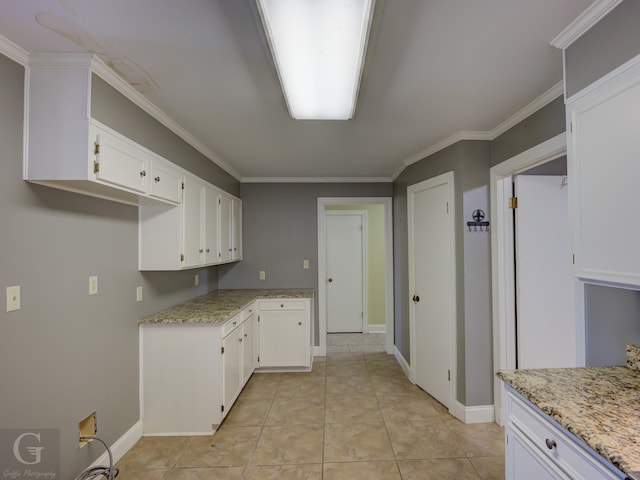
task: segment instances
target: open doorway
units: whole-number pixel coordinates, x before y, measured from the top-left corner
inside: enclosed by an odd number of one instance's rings
[[[393,353],[393,311],[392,228],[392,207],[390,198],[367,197],[363,198],[339,197],[341,198],[318,198],[318,306],[319,344],[314,353],[316,355],[327,355],[327,333],[332,331],[338,335],[354,333],[360,336],[370,334],[377,337],[383,336],[382,349],[389,354]],[[331,267],[331,262],[345,265],[348,261],[343,258],[345,253],[340,247],[340,240],[328,241],[327,236],[330,231],[337,230],[357,228],[362,221],[362,253],[349,253],[349,264],[354,256],[362,256],[362,267],[357,267],[355,275],[362,276],[362,296],[347,304],[350,321],[343,325],[334,318],[329,329],[330,301],[345,302],[345,294],[348,300],[355,280],[350,280],[348,287],[336,289],[340,279],[334,276],[337,267]],[[328,253],[331,249],[338,254],[332,258]],[[349,243],[357,244],[357,233]],[[346,277],[346,272],[339,272],[340,277]]]
[[[518,309],[516,291],[516,253],[513,213],[508,206],[508,201],[512,194],[512,177],[523,172],[550,162],[566,155],[566,135],[562,133],[490,169],[492,226],[491,242],[492,246],[492,284],[494,347],[494,370],[513,369],[517,366],[517,351],[516,347],[518,335],[516,328],[516,313]],[[577,320],[584,317],[579,308],[582,288],[580,283],[574,280],[573,288],[575,356],[575,365],[583,364],[584,350],[584,322]],[[494,382],[494,395],[495,417],[502,424],[502,392],[501,383],[497,378]],[[549,336],[555,332],[547,332]]]

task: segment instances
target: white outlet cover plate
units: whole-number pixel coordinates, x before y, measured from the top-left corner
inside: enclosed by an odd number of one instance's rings
[[[143,298],[143,291],[142,286],[138,286],[136,289],[136,298],[137,302],[141,302]]]
[[[89,295],[94,295],[98,293],[98,277],[96,276],[90,276],[89,279]]]
[[[199,284],[199,276],[197,273],[194,277],[194,282],[195,286],[198,286]]]
[[[19,310],[21,307],[20,290],[20,286],[11,286],[6,288],[6,312],[9,312]]]
[[[259,274],[259,279],[261,280],[265,280],[266,276],[266,275],[265,271],[260,271]]]

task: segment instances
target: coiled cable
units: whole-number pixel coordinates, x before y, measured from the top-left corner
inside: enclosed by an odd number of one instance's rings
[[[98,466],[92,467],[82,472],[75,480],[89,480],[96,479],[100,477],[103,477],[109,480],[112,480],[116,478],[119,472],[118,468],[113,466],[113,455],[107,443],[96,436],[82,436],[80,440],[87,441],[98,441],[104,445],[109,457],[109,466]]]

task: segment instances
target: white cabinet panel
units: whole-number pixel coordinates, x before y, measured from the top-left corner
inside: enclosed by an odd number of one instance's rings
[[[199,266],[203,264],[201,241],[202,193],[202,185],[189,178],[185,178],[182,207],[183,221],[182,231],[183,239],[183,244],[182,253],[184,256],[182,268],[189,268]]]
[[[150,195],[156,198],[164,199],[177,204],[181,202],[182,194],[182,174],[177,169],[167,162],[163,162],[156,158],[151,159],[151,173],[149,181],[150,185]]]
[[[240,392],[243,378],[243,370],[242,366],[243,354],[243,327],[239,326],[223,340],[224,353],[222,354],[223,372],[223,402],[225,414],[227,413]]]
[[[640,177],[640,136],[637,129],[640,124],[640,66],[636,66],[600,85],[566,106],[570,133],[568,147],[570,188],[574,220],[575,274],[582,279],[636,286],[640,286],[640,256],[638,252],[638,240],[640,236],[640,223],[636,219],[640,197],[637,182]]]
[[[261,300],[259,318],[259,358],[259,367],[274,367],[278,368],[293,367],[309,367],[311,362],[310,355],[310,301],[306,299],[302,300],[297,299]],[[297,308],[302,302],[304,305],[304,309]],[[287,306],[293,306],[293,308],[284,308]]]
[[[219,247],[219,240],[218,203],[219,193],[215,190],[209,187],[204,187],[203,195],[204,201],[202,216],[202,232],[203,236],[201,241],[204,252],[204,264],[213,264],[219,261],[220,256]]]
[[[256,325],[257,315],[254,311],[249,317],[247,317],[243,325],[243,342],[242,347],[243,351],[242,372],[242,384],[246,383],[257,366],[257,349],[259,346],[257,342],[257,332]]]

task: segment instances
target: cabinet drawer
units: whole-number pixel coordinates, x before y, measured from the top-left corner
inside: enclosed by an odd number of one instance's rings
[[[256,304],[255,302],[244,308],[242,312],[241,311],[241,316],[242,320],[245,320],[251,316],[256,310]]]
[[[582,479],[586,480],[606,478],[614,479],[620,477],[616,475],[602,463],[605,459],[599,460],[595,452],[588,452],[577,443],[549,421],[519,399],[509,394],[509,423],[519,430],[546,456],[552,460],[573,479]]]
[[[222,336],[223,338],[230,334],[234,330],[241,325],[244,319],[241,313],[237,314],[229,320],[224,323],[222,330]]]
[[[260,300],[260,310],[268,311],[287,310],[305,310],[306,306],[306,299],[274,299],[272,300]]]

